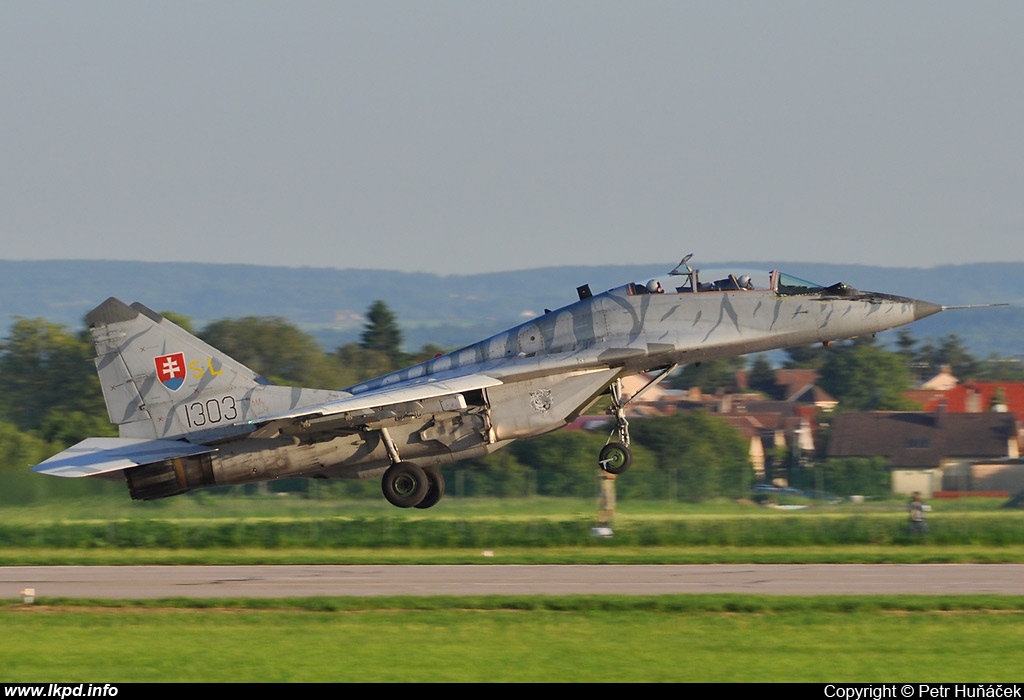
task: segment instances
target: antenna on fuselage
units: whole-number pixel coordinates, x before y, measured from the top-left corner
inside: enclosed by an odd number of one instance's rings
[[[693,254],[689,252],[673,270],[668,273],[671,276],[690,275],[693,271],[688,264],[688,261],[692,258]],[[681,272],[679,268],[684,267],[686,268],[686,272]]]

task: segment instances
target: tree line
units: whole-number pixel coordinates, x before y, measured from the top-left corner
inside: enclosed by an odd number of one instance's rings
[[[893,347],[888,347],[874,335],[822,345],[792,347],[783,351],[784,359],[780,366],[786,369],[813,369],[819,374],[818,385],[839,401],[840,410],[855,411],[890,410],[917,410],[918,406],[904,397],[904,391],[914,388],[947,367],[960,381],[1024,381],[1024,365],[1019,360],[992,355],[985,359],[974,358],[959,335],[950,334],[936,341],[931,339],[919,341],[907,328],[897,330]],[[748,388],[782,400],[781,387],[776,384],[775,368],[763,353],[750,358],[740,356],[685,367],[669,380],[670,386],[682,389],[698,387],[705,392],[713,392],[721,388],[736,389],[737,371],[747,369]]]

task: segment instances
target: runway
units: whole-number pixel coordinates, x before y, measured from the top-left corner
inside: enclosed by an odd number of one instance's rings
[[[36,598],[57,597],[119,599],[242,597],[374,596],[395,595],[429,596],[448,595],[539,595],[602,594],[631,595],[734,593],[777,595],[923,594],[928,595],[986,594],[1024,595],[1024,564],[891,564],[767,565],[350,565],[216,566],[0,566],[0,599],[20,599],[24,589],[34,589]]]

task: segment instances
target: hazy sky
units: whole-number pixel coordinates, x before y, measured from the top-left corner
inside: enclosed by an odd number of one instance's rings
[[[375,268],[444,273],[469,273],[571,264],[674,262],[690,251],[697,261],[782,260],[915,266],[1024,258],[1024,2],[825,2],[425,1],[140,2],[12,0],[0,8],[0,259],[81,258]]]

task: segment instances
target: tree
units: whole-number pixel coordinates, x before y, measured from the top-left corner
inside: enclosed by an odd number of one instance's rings
[[[896,330],[896,342],[897,352],[905,358],[908,363],[916,360],[916,349],[917,342],[910,329],[905,327]]]
[[[930,359],[934,367],[951,366],[954,375],[962,380],[971,379],[977,376],[979,369],[979,363],[970,353],[959,336],[955,333],[946,335],[941,340],[936,354]]]
[[[911,375],[903,357],[896,353],[884,350],[873,343],[871,338],[849,341],[838,346],[834,344],[822,369],[820,382],[823,388],[838,400],[843,410],[915,410],[913,403],[904,398],[902,392],[910,387]]]
[[[241,319],[227,319],[216,321],[207,326],[201,335],[203,340],[239,362],[277,383],[311,387],[338,388],[340,380],[339,374],[314,339],[283,319],[277,318],[246,317]]]
[[[446,349],[438,344],[428,343],[422,346],[419,351],[410,354],[407,359],[409,364],[417,364],[431,359],[445,353]]]
[[[534,439],[515,442],[507,449],[519,463],[534,470],[536,474],[536,487],[538,495],[563,496],[588,496],[593,494],[594,487],[593,476],[597,472],[599,452],[606,441],[606,436],[582,431],[558,431]]]
[[[746,358],[742,356],[729,357],[711,360],[697,364],[687,365],[668,379],[670,387],[678,389],[687,389],[693,387],[699,387],[703,393],[711,393],[720,388],[731,388],[735,386],[737,372],[746,366]]]
[[[69,414],[77,411],[89,415],[106,415],[93,358],[92,345],[86,334],[73,335],[62,326],[40,319],[20,319],[12,326],[9,337],[0,344],[0,410],[8,420],[23,430],[36,430],[49,413]]]
[[[360,343],[363,348],[383,353],[397,364],[401,357],[402,334],[397,322],[396,317],[382,300],[375,300],[367,313],[367,322],[364,327]]]
[[[464,460],[454,467],[457,475],[454,479],[447,475],[448,483],[457,490],[459,496],[523,497],[537,494],[531,492],[535,485],[531,478],[530,469],[517,461],[511,450],[501,450],[484,458],[475,458]]]
[[[163,311],[159,313],[165,318],[189,333],[193,335],[198,335],[194,327],[190,317],[173,311]]]
[[[929,378],[922,375],[930,369],[928,362],[922,358],[922,354],[917,347],[917,341],[910,330],[904,327],[898,330],[896,334],[896,352],[906,365],[910,373],[913,384],[917,385]]]
[[[346,387],[386,374],[399,368],[399,364],[384,352],[365,348],[362,344],[347,343],[335,349],[334,358],[344,379],[339,386]]]
[[[738,496],[747,493],[752,481],[753,471],[748,452],[749,445],[742,435],[725,421],[702,411],[694,411],[661,418],[652,418],[631,423],[634,441],[654,453],[658,470],[666,476],[666,492],[669,476],[674,474],[680,500],[696,502],[715,497]]]
[[[787,359],[783,366],[787,369],[811,369],[820,370],[827,360],[829,351],[820,344],[815,345],[797,346],[784,349]]]
[[[763,354],[758,354],[752,365],[749,373],[747,382],[750,389],[762,392],[772,398],[779,398],[774,369]]]
[[[1024,367],[1018,358],[1003,358],[996,354],[992,354],[980,363],[977,379],[981,381],[1024,381]]]
[[[883,497],[892,493],[891,475],[887,460],[882,457],[855,457],[853,458],[829,459],[814,468],[821,473],[816,475],[812,469],[798,471],[792,485],[799,488],[814,489],[820,488],[815,479],[820,476],[824,490],[830,493],[841,495],[850,495],[857,494],[873,497]]]

